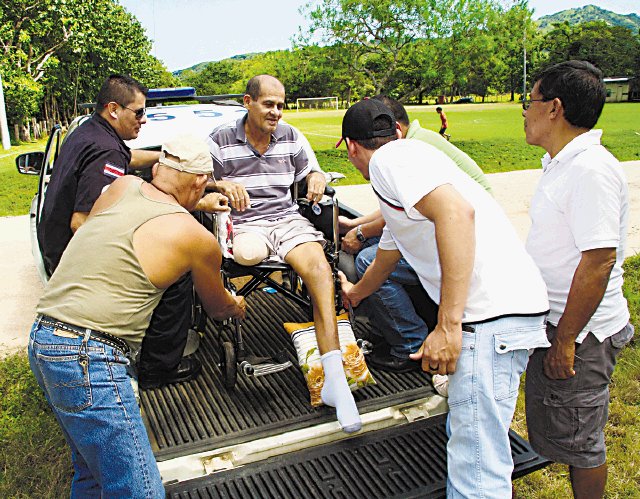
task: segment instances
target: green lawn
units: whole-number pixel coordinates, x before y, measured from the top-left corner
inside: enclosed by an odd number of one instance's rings
[[[473,157],[486,173],[539,168],[543,149],[527,145],[524,139],[522,109],[518,103],[488,104],[443,105],[449,121],[449,132],[452,136],[452,142]],[[341,133],[341,121],[344,111],[323,111],[297,112],[286,112],[284,118],[304,132],[315,151],[324,170],[338,171],[348,176],[341,184],[364,183],[363,179],[348,161],[344,146],[336,151],[334,147]],[[621,161],[640,160],[640,103],[612,103],[606,105],[596,128],[604,128],[603,142]],[[440,122],[434,106],[409,106],[407,110],[411,120],[418,119],[423,127],[438,131]]]

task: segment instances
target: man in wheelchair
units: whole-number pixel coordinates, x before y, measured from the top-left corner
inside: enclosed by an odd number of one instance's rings
[[[285,98],[285,89],[280,81],[270,75],[258,75],[249,80],[243,100],[248,113],[236,122],[219,127],[212,132],[208,140],[212,156],[217,190],[227,197],[233,210],[234,234],[233,255],[238,264],[251,266],[261,262],[268,257],[277,257],[292,267],[304,283],[311,298],[317,340],[326,379],[321,394],[323,403],[336,408],[337,417],[345,433],[360,430],[361,422],[356,405],[345,378],[337,331],[334,296],[334,281],[331,268],[323,252],[324,236],[305,218],[299,214],[297,204],[290,194],[293,183],[306,179],[308,201],[317,204],[322,198],[326,184],[324,173],[312,169],[300,135],[292,126],[280,122]]]

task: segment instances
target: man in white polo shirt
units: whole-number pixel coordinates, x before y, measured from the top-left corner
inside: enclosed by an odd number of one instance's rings
[[[548,346],[544,325],[548,304],[544,282],[503,211],[489,193],[445,155],[434,147],[414,139],[400,140],[393,113],[378,100],[363,100],[351,107],[342,121],[342,137],[346,143],[350,161],[371,184],[380,201],[380,208],[386,223],[375,259],[357,284],[353,285],[341,278],[344,301],[355,305],[378,289],[403,256],[417,274],[423,287],[439,306],[437,325],[412,358],[421,360],[424,371],[449,376],[449,441],[447,445],[448,472],[447,497],[510,497],[513,465],[508,434],[517,398],[520,376],[527,365],[529,348]]]
[[[626,178],[618,161],[600,143],[602,130],[593,130],[605,103],[606,91],[600,70],[585,61],[569,61],[548,68],[537,79],[529,99],[523,102],[526,142],[544,148],[548,153],[542,158],[543,174],[531,203],[530,213],[532,224],[526,247],[540,269],[548,289],[550,311],[547,332],[552,347],[539,349],[533,355],[527,369],[526,388],[526,407],[529,438],[534,449],[547,458],[569,465],[574,497],[603,497],[607,476],[606,453],[603,429],[608,416],[609,384],[618,352],[633,336],[627,304],[622,292],[624,251],[628,216],[628,195]]]

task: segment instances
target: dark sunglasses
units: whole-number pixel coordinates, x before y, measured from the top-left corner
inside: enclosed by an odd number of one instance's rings
[[[146,109],[145,107],[135,110],[121,104],[120,103],[121,107],[122,107],[134,113],[135,114],[135,118],[139,120],[146,114]]]

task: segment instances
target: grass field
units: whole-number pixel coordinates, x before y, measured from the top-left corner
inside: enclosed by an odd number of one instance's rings
[[[540,148],[527,145],[524,139],[522,109],[519,104],[503,103],[497,104],[443,105],[449,120],[449,132],[452,136],[452,142],[470,155],[486,173],[539,168],[543,152]],[[344,146],[336,151],[334,147],[341,133],[341,121],[344,111],[285,112],[285,119],[303,131],[310,141],[324,170],[340,171],[347,176],[342,184],[363,183],[363,179],[347,160]],[[606,130],[602,141],[619,159],[624,161],[640,159],[640,103],[615,103],[606,105],[597,127]],[[407,110],[411,120],[418,119],[423,127],[438,131],[440,122],[433,106],[409,106]]]

